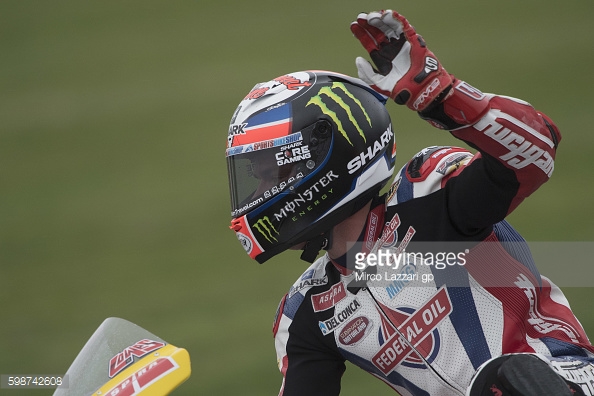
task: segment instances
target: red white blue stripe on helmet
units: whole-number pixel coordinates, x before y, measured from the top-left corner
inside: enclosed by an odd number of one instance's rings
[[[277,108],[257,114],[248,120],[242,128],[242,133],[234,136],[231,147],[243,145],[276,138],[287,135],[291,132],[292,121],[291,114],[291,107],[288,103]]]

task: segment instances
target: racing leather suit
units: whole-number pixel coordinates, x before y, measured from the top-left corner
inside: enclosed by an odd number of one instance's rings
[[[488,106],[477,122],[449,131],[479,151],[474,155],[465,149],[454,147],[430,147],[421,151],[399,171],[389,192],[374,200],[358,244],[344,257],[332,261],[326,254],[307,269],[280,302],[273,329],[279,367],[284,377],[280,395],[339,395],[345,359],[369,372],[403,395],[463,395],[477,369],[486,361],[502,354],[524,352],[541,354],[550,357],[570,356],[590,360],[594,349],[559,288],[539,273],[521,236],[503,219],[522,201],[550,177],[553,169],[555,152],[560,136],[552,121],[524,101],[496,95],[485,95]],[[388,265],[370,265],[361,270],[352,267],[358,256],[353,252],[377,253],[379,247],[398,253],[413,251],[414,242],[419,244],[424,260],[410,259]],[[454,260],[441,267],[432,252],[441,250]],[[455,245],[455,258],[445,253]]]

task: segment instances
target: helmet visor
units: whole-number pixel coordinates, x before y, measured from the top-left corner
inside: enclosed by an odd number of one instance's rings
[[[316,170],[323,162],[328,152],[329,144],[318,144],[314,147],[307,143],[314,125],[304,130],[282,137],[229,148],[226,151],[230,188],[232,209],[231,214],[233,218],[239,217],[263,204],[283,192],[290,191],[308,175]]]

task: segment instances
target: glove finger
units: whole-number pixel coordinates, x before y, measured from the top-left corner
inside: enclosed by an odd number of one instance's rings
[[[373,38],[371,34],[357,22],[353,22],[350,26],[351,31],[354,35],[360,42],[368,53],[379,49],[377,41]]]
[[[381,13],[376,12],[369,14],[368,21],[370,25],[378,29],[387,37],[387,41],[392,38],[397,39],[399,38],[403,31],[402,24],[397,20],[391,18],[392,11],[388,10]]]
[[[357,57],[355,62],[357,67],[358,71],[359,78],[365,82],[370,85],[375,85],[378,76],[372,66],[368,61],[361,57]]]
[[[370,17],[374,19],[374,14],[378,13],[372,13],[368,14],[362,13],[357,16],[357,24],[367,31],[368,34],[372,37],[375,42],[379,45],[379,43],[388,41],[385,35],[380,29],[373,26],[368,22]]]
[[[396,11],[388,10],[382,16],[382,20],[386,25],[390,27],[400,36],[400,34],[404,33],[406,38],[410,41],[416,34],[414,27],[409,23],[407,19]]]

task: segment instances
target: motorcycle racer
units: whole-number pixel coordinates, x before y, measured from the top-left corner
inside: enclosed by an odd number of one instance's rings
[[[521,236],[504,218],[551,177],[561,136],[553,121],[523,100],[485,93],[448,73],[406,19],[393,10],[360,14],[350,29],[372,58],[374,66],[361,57],[356,60],[360,79],[330,72],[306,71],[291,73],[255,86],[239,105],[231,121],[226,149],[232,204],[232,228],[249,256],[261,263],[289,248],[303,249],[302,259],[313,263],[292,286],[279,305],[273,328],[279,368],[283,375],[282,395],[338,395],[346,359],[367,371],[402,395],[563,394],[594,394],[593,347],[557,285],[540,274]],[[420,117],[476,149],[476,154],[457,146],[425,147],[399,170],[388,194],[379,195],[394,173],[396,150],[394,142],[395,127],[384,106],[388,98],[417,112]],[[316,260],[321,249],[327,252]]]

